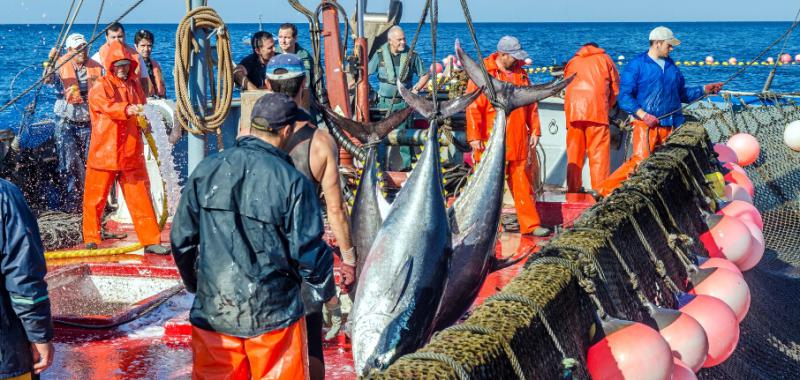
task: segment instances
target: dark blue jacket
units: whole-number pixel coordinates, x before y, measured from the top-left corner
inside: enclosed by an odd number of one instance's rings
[[[304,280],[309,286],[314,302],[324,302],[334,295],[332,251],[322,239],[323,227],[317,196],[310,182],[294,168],[288,155],[256,137],[238,138],[235,146],[202,161],[193,172],[184,188],[171,230],[173,255],[187,289],[196,294],[190,315],[190,322],[199,328],[239,337],[252,337],[289,326],[303,316],[304,309],[300,294],[300,285]]]
[[[41,242],[37,223],[19,189],[9,182],[0,179],[0,268],[0,379],[14,377],[31,371],[33,366],[30,343],[44,343],[52,340],[53,332],[47,286],[44,280],[46,270],[43,247]]]
[[[629,114],[635,116],[636,111],[640,108],[652,115],[659,118],[680,108],[683,103],[689,103],[700,98],[705,94],[702,86],[692,87],[686,87],[684,77],[671,58],[665,58],[665,66],[663,70],[657,63],[644,52],[631,60],[625,67],[622,73],[618,101],[620,108]],[[681,111],[659,120],[661,125],[679,127],[685,120]]]

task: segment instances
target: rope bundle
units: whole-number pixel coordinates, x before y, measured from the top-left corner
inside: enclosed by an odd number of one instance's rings
[[[202,6],[189,11],[180,22],[176,33],[175,66],[176,115],[181,126],[186,130],[194,134],[200,134],[217,130],[225,121],[231,104],[233,91],[233,61],[231,57],[230,36],[223,21],[213,8],[206,6]],[[199,47],[194,38],[194,30],[199,28],[212,29],[217,33],[216,51],[217,55],[217,68],[216,83],[215,87],[211,87],[212,95],[212,109],[210,113],[205,113],[207,104],[201,104],[199,115],[189,96],[189,78],[192,59],[192,55],[199,52]],[[211,65],[210,52],[206,51],[206,62]],[[209,78],[213,77],[212,69],[209,65]]]

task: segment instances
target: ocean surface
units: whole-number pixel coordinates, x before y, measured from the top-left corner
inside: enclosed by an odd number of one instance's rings
[[[596,42],[608,52],[614,60],[622,62],[621,70],[625,69],[624,62],[647,49],[649,30],[659,24],[653,23],[478,23],[476,29],[482,53],[486,56],[494,50],[498,39],[504,35],[516,35],[533,60],[533,67],[549,66],[567,61],[582,44],[591,41]],[[739,61],[750,61],[790,26],[789,22],[693,22],[667,24],[682,42],[671,55],[677,61],[700,62],[711,56],[720,62],[735,58]],[[41,66],[58,35],[62,25],[40,25],[0,25],[0,103],[4,104],[38,78]],[[127,24],[126,28],[130,45],[136,31],[143,28],[152,31],[156,38],[154,56],[165,68],[168,97],[174,96],[172,73],[176,25],[164,24]],[[452,53],[455,39],[460,39],[466,50],[473,54],[475,50],[465,23],[447,23],[439,25],[439,36],[436,42],[436,59],[440,61],[445,56]],[[739,66],[680,66],[689,85],[701,85],[706,83],[724,81],[738,70]],[[760,64],[750,68],[727,85],[726,89],[744,91],[759,91],[772,67]],[[236,62],[250,53],[249,36],[260,28],[257,24],[228,24],[232,38],[232,53]],[[800,64],[780,66],[771,90],[782,92],[800,92]],[[16,129],[19,123],[21,106],[30,103],[34,96],[30,95],[22,99],[18,106],[0,113],[0,129]],[[52,89],[45,87],[41,92],[34,121],[51,118],[54,95]],[[761,60],[771,57],[777,59],[782,50],[793,56],[800,54],[800,32],[792,35],[783,49],[783,43],[776,44]],[[422,28],[417,48],[427,65],[433,59],[430,31],[427,25]],[[307,25],[298,23],[300,45],[310,49]],[[73,31],[83,33],[89,38],[94,25],[74,25]],[[531,73],[533,82],[543,82],[551,79],[550,73]],[[410,44],[417,24],[403,24]],[[277,34],[278,24],[264,24],[263,29]],[[102,36],[93,47],[93,54],[104,40]]]

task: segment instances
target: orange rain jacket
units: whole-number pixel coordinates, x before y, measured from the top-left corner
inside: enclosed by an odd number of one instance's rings
[[[566,89],[565,102],[565,116],[568,121],[588,121],[604,125],[609,125],[608,115],[610,108],[614,106],[619,92],[620,77],[615,64],[602,48],[587,45],[582,47],[568,63],[565,68],[564,76],[569,77],[575,73],[576,77]]]
[[[77,87],[79,85],[74,66],[70,63],[65,63],[71,54],[69,53],[59,59],[56,66],[61,65],[58,71],[58,75],[61,81],[66,101],[71,104],[81,104],[85,101],[81,96],[79,91],[68,91],[73,86]],[[88,58],[84,64],[87,70],[88,84],[88,88],[91,89],[93,85],[102,75],[102,66],[96,62]],[[71,60],[75,60],[74,56]]]
[[[506,161],[518,161],[527,160],[530,148],[529,141],[531,134],[541,135],[538,111],[538,105],[534,104],[516,109],[508,116],[506,142]],[[481,95],[466,110],[467,123],[466,125],[467,141],[487,141],[494,121],[495,111],[485,95]],[[483,60],[489,75],[502,80],[520,86],[530,85],[530,81],[521,61],[509,72],[502,71],[495,62],[499,53],[496,52]],[[467,92],[474,91],[478,87],[470,80],[467,87]]]
[[[106,73],[91,89],[89,93],[89,106],[92,123],[91,138],[87,166],[94,169],[113,171],[131,170],[144,167],[143,143],[140,130],[137,123],[137,118],[126,114],[127,106],[134,104],[145,104],[146,98],[141,87],[138,76],[134,74],[139,64],[121,42],[115,41],[110,43],[102,50]],[[130,60],[130,72],[126,81],[114,76],[113,63],[122,59]]]

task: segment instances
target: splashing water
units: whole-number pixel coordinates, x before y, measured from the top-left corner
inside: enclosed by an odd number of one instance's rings
[[[167,100],[149,100],[147,105],[144,108],[144,114],[150,124],[153,137],[155,141],[161,163],[160,168],[160,173],[166,185],[166,193],[169,215],[174,215],[179,201],[181,189],[179,182],[180,177],[175,165],[172,152],[173,146],[168,140],[167,131],[165,120],[177,127],[173,122],[174,102]]]

